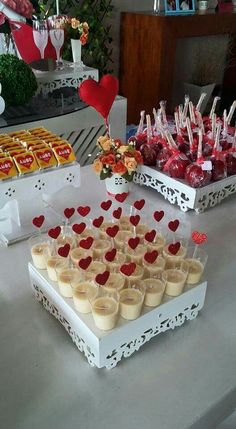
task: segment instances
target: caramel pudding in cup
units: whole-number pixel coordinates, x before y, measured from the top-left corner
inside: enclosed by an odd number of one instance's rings
[[[159,306],[161,302],[165,291],[165,282],[160,279],[156,278],[149,278],[141,281],[144,285],[146,289],[144,304],[146,306],[154,307]]]
[[[124,262],[125,264],[126,259],[126,255],[124,253],[117,251],[114,260],[111,262],[107,261],[105,257],[105,255],[103,255],[103,263],[106,264],[106,268],[112,273],[113,272],[119,272],[120,267]]]
[[[99,274],[103,273],[106,269],[106,265],[103,263],[99,261],[92,261],[88,268],[87,269],[84,274],[84,276],[87,281],[91,281],[95,279],[96,275]]]
[[[61,256],[57,254],[53,246],[50,248],[45,249],[44,254],[45,255],[46,267],[49,279],[55,282],[57,281],[57,273],[56,268],[65,268],[69,265],[69,261],[68,258],[61,257]]]
[[[72,293],[72,289],[73,285],[79,283],[81,279],[81,275],[78,269],[74,268],[66,267],[61,267],[61,266],[60,262],[56,267],[57,276],[57,280],[60,293],[63,297],[68,298],[72,298],[73,294]]]
[[[115,246],[118,250],[123,251],[124,248],[127,243],[129,238],[132,238],[133,235],[131,231],[127,231],[119,230],[115,237],[114,238],[114,242]]]
[[[80,260],[89,256],[93,257],[93,254],[92,250],[88,249],[84,249],[80,247],[76,247],[70,251],[70,258],[74,265],[78,267],[78,264]]]
[[[164,259],[161,255],[157,257],[154,263],[149,263],[143,258],[142,263],[144,270],[144,278],[152,278],[158,276],[164,270],[166,262],[165,257]]]
[[[95,324],[98,329],[106,331],[114,328],[117,322],[119,311],[119,295],[114,289],[111,293],[103,288],[105,287],[98,287],[98,291],[97,295],[93,298],[89,297],[94,321]]]
[[[29,238],[28,242],[30,249],[33,263],[35,267],[39,269],[43,269],[43,270],[47,268],[46,266],[45,251],[49,249],[50,245],[50,243],[47,235],[43,234],[39,234],[33,236]]]
[[[187,253],[187,247],[186,247],[181,244],[181,245],[178,251],[174,256],[168,249],[169,244],[165,246],[163,250],[163,256],[165,257],[166,261],[166,266],[165,268],[167,269],[172,266],[170,265],[175,262],[178,262],[184,259]]]
[[[187,284],[195,284],[199,282],[200,282],[205,266],[207,262],[208,256],[206,252],[198,246],[197,246],[193,248],[189,248],[188,251],[187,258],[185,259],[189,266],[189,268],[187,280]]]
[[[81,313],[86,314],[91,312],[91,308],[90,299],[94,299],[97,294],[97,287],[95,283],[93,282],[85,281],[81,281],[78,283],[74,283],[72,287],[73,300],[76,310]]]
[[[124,287],[125,283],[125,278],[119,273],[110,273],[110,275],[106,283],[103,287],[104,289],[109,291],[116,290],[119,292]]]
[[[103,257],[104,253],[106,253],[111,247],[111,240],[100,239],[96,239],[93,244],[93,255],[95,259],[101,260]]]
[[[165,283],[166,281],[166,285],[165,294],[166,294],[170,296],[176,296],[180,295],[183,291],[188,275],[188,271],[189,267],[188,263],[184,260],[181,260],[177,261],[173,261],[171,262],[172,268],[169,268],[165,270],[162,274],[162,278]]]
[[[143,259],[143,257],[147,250],[145,245],[139,244],[138,245],[135,249],[130,248],[130,246],[128,245],[126,246],[125,253],[128,261],[132,261],[136,263],[137,264],[141,264]]]
[[[63,246],[66,244],[69,244],[71,249],[76,245],[76,241],[74,236],[72,235],[63,235],[61,233],[57,239],[57,243],[58,247]]]
[[[119,273],[124,276],[126,280],[125,283],[126,287],[134,285],[135,283],[143,278],[144,272],[143,268],[140,265],[136,265],[135,270],[132,275],[128,276],[127,276],[121,272]]]
[[[127,320],[132,320],[136,319],[140,316],[144,300],[145,291],[145,287],[139,283],[138,282],[135,286],[126,288],[121,290],[120,293],[120,316]]]
[[[144,240],[144,238],[145,234],[149,231],[149,228],[147,224],[141,224],[143,223],[139,224],[135,227],[135,232],[136,236],[140,238],[140,239],[141,244]]]

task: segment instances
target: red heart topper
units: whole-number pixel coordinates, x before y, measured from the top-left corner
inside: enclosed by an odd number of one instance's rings
[[[72,230],[77,234],[81,234],[85,229],[86,228],[86,224],[83,222],[79,223],[81,224],[75,224],[72,226]]]
[[[192,239],[195,244],[199,245],[203,243],[207,240],[207,234],[198,232],[199,231],[193,231],[192,234]]]
[[[69,219],[73,216],[75,212],[75,208],[67,208],[64,210],[64,214],[67,219]]]
[[[112,250],[105,253],[105,259],[109,262],[113,262],[113,261],[115,258],[117,251],[117,249],[113,248]]]
[[[175,219],[177,220],[171,221],[168,223],[168,228],[173,232],[174,232],[178,229],[180,221],[179,223],[179,220]]]
[[[144,256],[145,261],[148,263],[153,264],[156,260],[158,256],[158,251],[154,250],[151,252],[146,252]]]
[[[138,237],[134,237],[136,238],[131,238],[128,240],[128,244],[130,248],[134,250],[138,245],[140,241],[140,238]]]
[[[127,276],[131,276],[134,272],[136,268],[136,264],[134,262],[130,262],[132,263],[124,264],[120,267],[120,271],[125,275]]]
[[[84,258],[78,261],[80,262],[78,264],[81,269],[86,270],[88,268],[92,261],[92,257],[90,256],[86,257],[88,258]]]
[[[120,219],[122,213],[122,209],[120,206],[119,208],[113,211],[113,217],[117,219]]]
[[[10,171],[13,166],[13,162],[9,160],[7,161],[0,162],[0,172],[6,175],[8,175]]]
[[[137,210],[141,210],[144,206],[145,204],[145,200],[143,199],[139,200],[138,200],[134,202],[134,206]]]
[[[155,240],[156,234],[156,229],[155,231],[154,229],[150,231],[145,234],[145,240],[149,242],[153,242],[154,238]]]
[[[171,254],[176,255],[178,252],[181,246],[180,242],[175,242],[177,243],[173,243],[168,246],[168,250]]]
[[[32,222],[35,227],[40,228],[43,224],[45,220],[45,219],[44,215],[40,215],[40,216],[33,218]]]
[[[87,216],[87,213],[88,215],[91,209],[89,206],[79,206],[77,209],[77,211],[80,215],[84,217]]]
[[[163,210],[161,211],[155,211],[153,214],[154,219],[158,222],[160,222],[164,216],[164,212]]]
[[[48,234],[51,238],[56,239],[57,239],[61,232],[61,228],[62,227],[58,226],[57,227],[49,229],[48,232]]]
[[[88,237],[85,239],[80,240],[79,245],[81,247],[87,250],[90,249],[94,241],[94,238],[92,237]]]
[[[94,219],[93,222],[92,221],[94,227],[99,228],[103,222],[104,221],[104,217],[102,216],[99,217]]]
[[[111,227],[108,227],[106,230],[107,235],[111,237],[112,238],[114,238],[117,234],[119,230],[119,226],[117,225],[115,225]]]
[[[102,286],[104,286],[108,279],[110,275],[110,272],[108,271],[103,271],[105,272],[96,275],[95,279],[96,283]]]
[[[140,216],[138,215],[132,216],[134,215],[130,216],[130,222],[133,226],[137,226],[140,220]]]
[[[37,152],[37,157],[44,162],[48,164],[53,155],[52,152],[49,151],[51,150],[47,150],[43,152]]]
[[[67,243],[63,246],[58,248],[58,253],[61,257],[65,257],[65,259],[68,255],[70,251],[70,244]]]
[[[105,211],[109,210],[110,206],[111,208],[112,202],[111,200],[106,200],[108,201],[103,201],[100,206],[101,206],[101,208]]]
[[[27,169],[28,169],[32,166],[31,165],[34,161],[34,159],[32,155],[28,155],[24,156],[23,155],[17,158],[18,163]]]
[[[127,197],[128,195],[128,193],[122,192],[124,193],[117,194],[115,195],[115,199],[119,202],[123,203]]]
[[[107,74],[102,77],[99,83],[92,79],[88,79],[83,82],[78,89],[79,95],[81,99],[89,105],[93,107],[102,115],[105,120],[107,120],[111,108],[116,96],[118,95],[119,83],[117,78],[111,75]]]

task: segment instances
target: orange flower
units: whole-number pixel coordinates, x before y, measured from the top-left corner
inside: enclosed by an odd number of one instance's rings
[[[75,18],[72,18],[71,21],[71,26],[73,29],[77,29],[79,27],[80,23],[80,21]]]
[[[95,159],[93,163],[93,170],[96,172],[94,173],[100,174],[101,171],[103,167],[103,165],[99,158],[97,159]]]
[[[112,167],[113,174],[114,173],[122,175],[126,173],[127,171],[127,169],[122,161],[118,161],[117,164]]]
[[[137,167],[137,163],[134,157],[130,158],[132,157],[125,157],[124,162],[125,165],[127,169],[129,174],[133,172],[136,168]]]
[[[135,150],[134,153],[135,160],[137,161],[137,164],[143,164],[143,158],[140,152],[140,151]]]
[[[108,152],[110,150],[111,146],[111,140],[105,136],[101,136],[98,140],[98,144],[102,149],[103,151]]]
[[[82,35],[80,37],[81,44],[84,45],[87,43],[88,38],[88,34],[82,33]]]
[[[110,153],[106,155],[100,157],[100,159],[104,166],[105,165],[111,165],[111,166],[115,164],[115,158],[114,154]]]
[[[89,26],[87,22],[83,22],[82,26],[83,28],[83,32],[86,34],[88,34],[89,28]]]

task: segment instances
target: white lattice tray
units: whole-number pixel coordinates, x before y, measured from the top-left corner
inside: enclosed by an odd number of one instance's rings
[[[3,181],[0,182],[0,238],[7,244],[29,236],[35,229],[32,225],[32,219],[40,214],[47,215],[47,225],[45,221],[45,227],[55,225],[62,218],[57,218],[56,213],[49,209],[45,203],[48,200],[59,191],[66,190],[71,187],[76,188],[80,187],[80,166],[76,161],[75,163],[46,170]]]
[[[132,354],[153,337],[163,332],[181,325],[187,320],[192,320],[196,318],[199,311],[203,308],[207,286],[206,281],[194,287],[186,287],[183,294],[175,298],[165,297],[163,303],[159,307],[152,309],[144,306],[142,316],[133,321],[126,321],[120,317],[116,328],[111,331],[103,332],[97,329],[95,325],[91,314],[80,314],[75,311],[72,299],[65,299],[59,294],[57,285],[49,280],[46,271],[38,270],[29,262],[29,272],[32,286],[37,300],[42,303],[46,310],[50,312],[64,327],[79,350],[84,353],[91,366],[114,368],[123,357],[128,357]]]
[[[133,179],[134,183],[148,186],[153,188],[172,204],[177,204],[181,210],[185,212],[192,209],[199,214],[208,208],[220,203],[224,199],[236,192],[236,175],[227,178],[210,184],[199,189],[195,189],[189,186],[182,180],[174,179],[154,167],[142,166],[137,169]]]

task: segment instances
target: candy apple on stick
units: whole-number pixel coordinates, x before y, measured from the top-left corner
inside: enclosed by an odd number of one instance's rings
[[[178,149],[177,146],[174,141],[173,138],[169,132],[166,132],[166,137],[169,144],[172,155],[169,159],[165,165],[163,171],[168,171],[171,177],[178,178],[184,178],[186,169],[188,164],[189,164],[189,161],[185,154],[181,153]]]
[[[200,129],[199,132],[199,138],[197,156],[197,161],[187,167],[185,175],[185,179],[189,185],[193,187],[194,188],[198,188],[206,185],[210,182],[211,178],[211,171],[209,170],[204,170],[204,160],[202,154],[202,133]]]
[[[236,149],[236,126],[235,128],[234,139],[233,144],[231,150],[232,152],[227,154],[226,157],[227,175],[230,176],[236,174],[236,159],[235,155]]]
[[[212,119],[212,117],[215,112],[216,107],[217,103],[220,99],[221,98],[217,96],[215,97],[214,97],[211,110],[209,116],[210,119]]]
[[[221,129],[221,125],[219,122],[216,126],[216,131],[215,144],[213,150],[212,167],[212,180],[215,181],[223,179],[226,177],[226,165],[224,161],[220,159],[220,154],[219,149],[220,145],[219,144]]]
[[[196,110],[200,112],[203,101],[205,98],[207,94],[206,93],[202,93],[200,96],[200,97],[196,106]]]
[[[233,116],[234,112],[236,108],[236,99],[232,104],[230,108],[229,114],[228,115],[226,119],[227,125],[229,126]]]
[[[182,125],[184,126],[186,120],[188,108],[189,106],[189,99],[190,101],[189,95],[185,95],[185,99],[183,111],[182,116]]]

